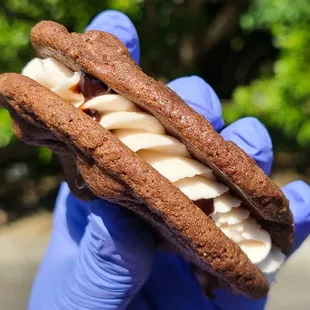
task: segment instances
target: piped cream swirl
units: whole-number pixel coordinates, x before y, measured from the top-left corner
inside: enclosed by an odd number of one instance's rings
[[[52,90],[65,100],[79,108],[83,103],[83,109],[95,110],[100,116],[99,124],[111,131],[126,145],[132,150],[137,153],[160,173],[177,187],[190,199],[194,202],[203,199],[213,199],[214,210],[210,216],[215,223],[227,237],[236,242],[249,258],[270,280],[286,257],[272,242],[269,233],[261,228],[257,221],[251,216],[249,211],[241,206],[240,200],[230,195],[228,187],[217,181],[209,168],[192,158],[185,145],[175,138],[168,135],[160,122],[153,116],[139,109],[133,102],[118,94],[109,94],[101,95],[87,101],[81,92],[76,92],[75,86],[80,82],[81,72],[74,72],[53,58],[42,59],[34,58],[25,66],[22,73]]]

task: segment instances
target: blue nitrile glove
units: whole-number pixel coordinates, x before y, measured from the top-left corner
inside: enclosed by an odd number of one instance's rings
[[[254,301],[242,296],[237,296],[218,289],[216,299],[212,303],[205,298],[196,279],[192,273],[189,264],[176,254],[156,252],[154,248],[153,231],[148,225],[126,209],[98,199],[90,203],[80,201],[72,196],[66,184],[62,184],[55,208],[52,235],[47,252],[40,266],[32,291],[29,306],[30,310],[59,309],[63,310],[80,309],[104,309],[159,310],[174,309],[182,310],[223,309],[263,309],[266,300]],[[227,139],[235,142],[251,156],[266,173],[270,172],[273,157],[271,140],[264,126],[255,118],[244,118],[222,130],[222,135]],[[211,87],[198,77],[193,76],[177,79],[169,84],[183,99],[197,111],[202,114],[220,131],[224,125],[221,115],[221,107],[218,99]],[[298,247],[310,232],[310,191],[308,185],[300,181],[289,184],[282,189],[290,201],[290,206],[294,215],[296,230],[294,250]],[[117,36],[125,43],[135,60],[139,62],[139,41],[135,28],[125,15],[114,11],[107,11],[100,14],[90,25],[88,29],[105,30]]]

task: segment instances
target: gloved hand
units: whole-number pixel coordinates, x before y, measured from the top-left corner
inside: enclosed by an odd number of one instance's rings
[[[59,309],[132,309],[136,310],[181,309],[263,309],[266,300],[254,301],[245,297],[233,295],[223,290],[217,290],[215,301],[211,302],[205,298],[196,279],[192,273],[189,264],[176,254],[155,252],[153,232],[150,226],[126,209],[98,199],[91,202],[82,202],[72,196],[66,184],[62,184],[55,208],[51,240],[46,254],[41,264],[33,286],[29,306],[30,310]],[[221,133],[227,140],[234,141],[250,155],[266,173],[270,173],[273,157],[271,140],[264,126],[255,118],[244,118],[225,128]],[[208,119],[219,132],[224,125],[221,115],[221,108],[218,98],[210,86],[198,77],[192,76],[177,79],[167,84],[174,90],[193,108]],[[105,11],[95,18],[87,29],[102,30],[112,33],[124,42],[137,63],[140,57],[139,40],[134,26],[124,14],[114,11]],[[294,216],[296,231],[294,249],[298,248],[310,231],[310,189],[304,182],[296,181],[285,186],[283,190],[290,202],[290,206]]]

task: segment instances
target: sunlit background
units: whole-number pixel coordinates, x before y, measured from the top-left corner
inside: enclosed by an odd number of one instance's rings
[[[225,122],[229,124],[243,116],[257,116],[270,131],[274,143],[275,159],[272,177],[280,186],[297,178],[310,182],[310,4],[309,0],[251,0],[176,0],[172,1],[160,0],[125,0],[121,1],[109,0],[2,0],[0,4],[0,72],[19,72],[25,63],[35,55],[29,41],[29,33],[32,26],[43,19],[50,19],[62,23],[71,31],[82,31],[95,15],[105,9],[118,9],[127,14],[133,21],[139,34],[141,43],[141,66],[146,73],[165,82],[183,75],[200,75],[215,89],[222,102]],[[57,158],[48,149],[29,147],[17,141],[12,132],[10,119],[6,110],[0,109],[0,246],[12,247],[12,242],[7,238],[20,232],[25,235],[31,225],[29,241],[40,235],[43,241],[33,241],[41,247],[32,249],[34,256],[30,258],[35,270],[38,258],[44,250],[50,227],[50,212],[53,207],[59,184],[63,178],[61,167]],[[16,249],[5,252],[1,247],[0,257],[4,253],[16,259]],[[27,289],[21,299],[22,306],[28,293]],[[31,283],[32,275],[25,282]],[[7,237],[1,239],[1,234]]]

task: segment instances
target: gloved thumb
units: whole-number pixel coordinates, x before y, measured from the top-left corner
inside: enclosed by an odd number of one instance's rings
[[[143,221],[136,215],[124,208],[101,200],[94,200],[91,205],[91,211],[89,215],[89,222],[80,245],[80,249],[75,261],[69,266],[70,270],[64,270],[64,278],[59,289],[61,290],[56,295],[58,299],[57,304],[63,305],[65,309],[124,309],[136,294],[149,276],[152,266],[152,262],[154,246],[152,231],[147,223]]]

